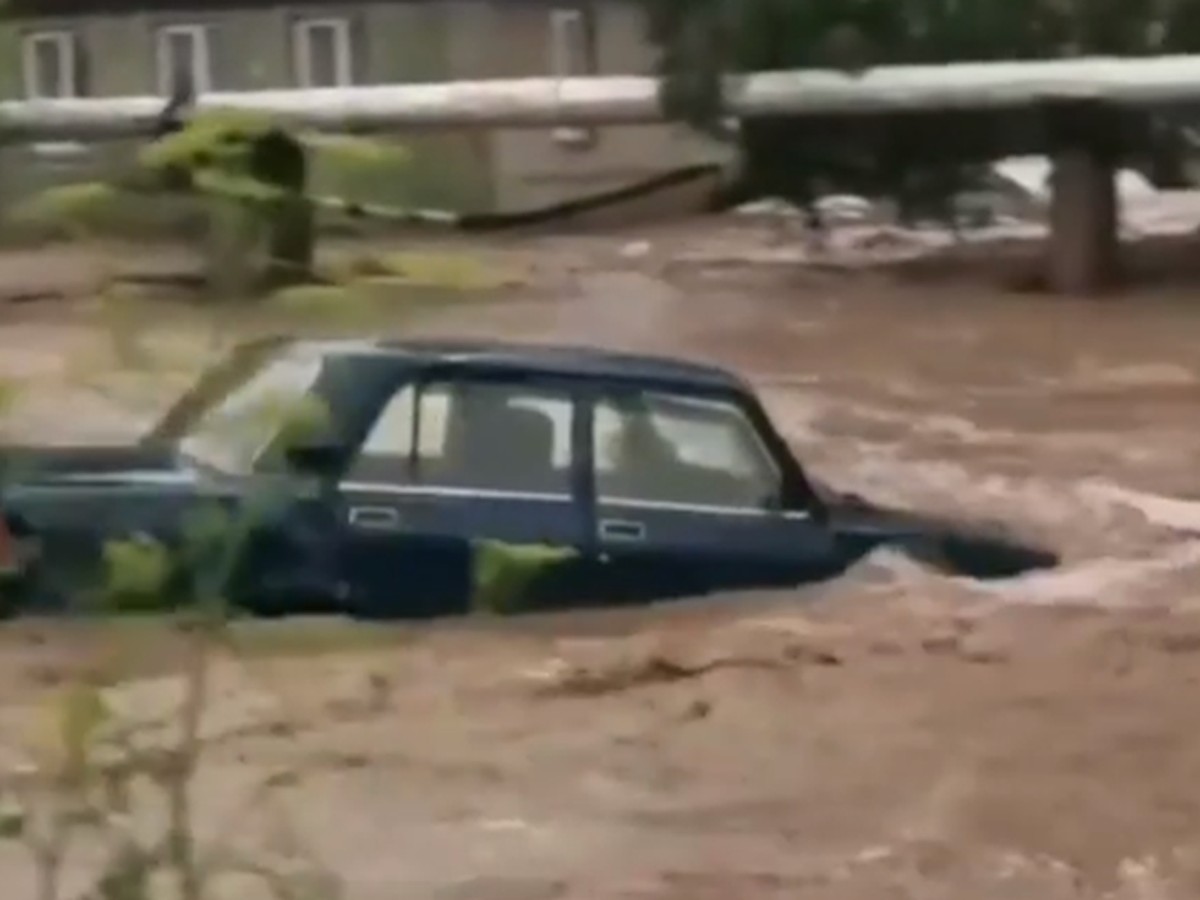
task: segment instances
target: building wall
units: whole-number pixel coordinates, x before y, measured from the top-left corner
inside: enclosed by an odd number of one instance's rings
[[[107,96],[158,93],[154,36],[159,27],[180,24],[210,25],[213,89],[233,91],[292,86],[292,22],[299,16],[343,18],[350,20],[354,76],[357,83],[394,83],[551,75],[551,0],[428,0],[424,3],[369,0],[218,9],[196,0],[194,7],[168,12],[100,12],[49,18],[26,18],[5,27],[4,42],[13,49],[0,59],[0,90],[7,96],[21,95],[20,39],[30,31],[69,28],[79,36],[88,95]],[[527,208],[619,187],[683,165],[726,158],[726,150],[680,127],[654,125],[597,129],[587,143],[563,142],[552,130],[508,129],[411,134],[396,138],[408,151],[408,163],[367,173],[347,168],[334,158],[317,158],[314,167],[314,188],[373,202],[477,210]],[[639,10],[629,0],[594,0],[597,71],[606,74],[645,74],[653,63],[653,50],[644,40]],[[80,171],[108,167],[123,158],[121,147],[91,151],[75,163]],[[41,181],[4,176],[37,156],[26,148],[5,151],[3,181],[10,186]],[[48,169],[55,180],[70,171],[71,163],[58,163]]]
[[[670,170],[698,163],[730,161],[730,149],[681,126],[656,125],[612,126],[592,130],[589,140],[578,140],[578,133],[541,129],[496,129],[491,136],[497,209],[518,210],[620,188]],[[464,0],[460,4],[478,11],[456,17],[455,40],[450,58],[454,70],[474,79],[551,75],[551,13],[554,3],[513,4],[498,0],[477,4]],[[645,40],[640,8],[627,0],[604,0],[595,4],[597,70],[603,74],[649,75],[655,62],[655,49]],[[504,55],[487,51],[500,36],[513,51]]]

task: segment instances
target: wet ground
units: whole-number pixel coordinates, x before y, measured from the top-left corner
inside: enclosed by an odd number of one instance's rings
[[[590,342],[683,354],[736,367],[756,383],[777,422],[807,466],[830,483],[893,502],[1003,521],[1065,552],[1062,569],[988,587],[956,582],[885,556],[869,559],[842,581],[790,595],[756,596],[648,612],[445,629],[404,638],[384,652],[229,665],[215,715],[248,721],[215,749],[202,804],[209,829],[229,814],[256,841],[269,804],[252,816],[231,812],[238,791],[281,767],[302,769],[279,802],[324,858],[348,877],[351,897],[524,898],[919,898],[1195,897],[1200,886],[1200,735],[1193,690],[1200,677],[1200,480],[1200,304],[1189,291],[1163,289],[1093,302],[1014,293],[982,286],[991,276],[902,283],[881,274],[820,271],[748,259],[763,238],[751,225],[694,225],[612,237],[543,237],[478,251],[521,261],[530,286],[506,299],[403,320],[402,331]],[[84,312],[28,306],[0,326],[0,369],[42,381],[8,422],[22,437],[115,434],[149,416],[162,396],[131,375],[82,389],[73,373],[98,343]],[[77,652],[84,637],[12,630],[8,698]],[[165,327],[153,339],[180,359],[202,359],[196,338]]]

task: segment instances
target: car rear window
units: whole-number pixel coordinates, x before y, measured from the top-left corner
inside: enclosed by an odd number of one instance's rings
[[[245,375],[240,382],[214,399],[197,413],[183,432],[178,442],[179,449],[188,456],[222,471],[239,472],[248,471],[259,456],[288,423],[311,413],[320,415],[318,410],[307,410],[305,405],[311,398],[311,391],[322,371],[323,359],[319,354],[294,352],[267,358]]]

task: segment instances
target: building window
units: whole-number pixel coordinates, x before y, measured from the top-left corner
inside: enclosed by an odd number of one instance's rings
[[[26,96],[31,99],[71,98],[80,95],[78,75],[80,70],[78,47],[75,35],[69,31],[34,32],[25,36],[22,47],[23,57],[23,76]]]
[[[200,25],[172,25],[159,29],[157,43],[158,89],[162,95],[171,96],[189,88],[191,93],[198,94],[212,90],[209,38],[208,28]]]
[[[552,9],[550,13],[550,62],[551,76],[558,80],[596,75],[598,70],[598,60],[595,17],[591,6],[574,6]],[[590,146],[595,140],[595,129],[568,126],[554,129],[553,136],[558,143],[577,146]]]
[[[325,88],[350,86],[353,80],[349,21],[343,19],[314,19],[295,22],[293,37],[295,77],[297,85],[302,88]]]
[[[554,78],[565,78],[595,75],[598,70],[594,15],[589,7],[571,7],[552,10],[550,14],[551,54],[551,71]]]

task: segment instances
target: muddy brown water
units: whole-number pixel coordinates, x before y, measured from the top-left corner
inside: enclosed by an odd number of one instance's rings
[[[884,554],[866,560],[843,580],[791,594],[749,597],[615,622],[601,615],[531,627],[437,630],[380,656],[258,665],[230,694],[282,696],[306,723],[298,737],[259,733],[219,747],[201,793],[207,830],[220,833],[238,821],[251,842],[267,816],[238,812],[234,798],[259,775],[303,762],[313,770],[280,809],[347,878],[351,897],[513,898],[923,898],[1194,897],[1200,885],[1200,746],[1194,687],[1200,680],[1200,623],[1190,616],[1200,572],[1200,303],[1182,291],[1092,302],[1003,293],[967,283],[897,284],[891,279],[728,261],[762,236],[744,229],[713,234],[666,230],[618,237],[548,237],[491,250],[530,262],[533,296],[406,321],[405,332],[558,340],[676,353],[733,366],[752,380],[803,463],[828,482],[891,502],[1003,522],[1064,552],[1062,568],[987,587],[945,578]],[[14,412],[9,428],[62,440],[127,431],[151,417],[159,400],[131,391],[121,407],[88,391],[58,386]],[[26,312],[0,327],[0,368],[55,377],[93,340],[82,317]],[[387,682],[383,705],[354,713],[367,667]],[[0,852],[5,883],[28,885],[20,854]],[[55,637],[42,637],[14,656],[54,658]],[[569,690],[572,673],[591,672],[597,683]]]

